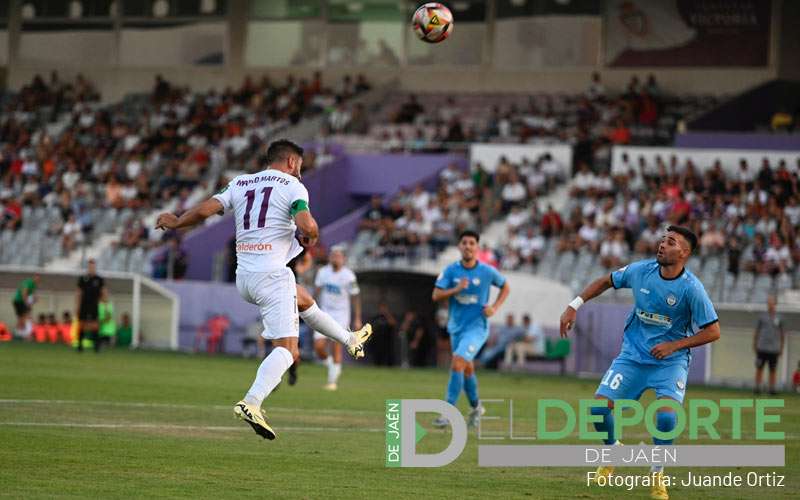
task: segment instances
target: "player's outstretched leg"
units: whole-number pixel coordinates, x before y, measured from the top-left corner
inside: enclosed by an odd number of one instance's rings
[[[297,371],[299,360],[291,365],[288,370],[288,383],[291,387],[296,384],[298,377]]]
[[[596,396],[596,399],[600,399],[607,402],[606,406],[598,407],[592,407],[591,410],[592,415],[599,415],[603,417],[602,421],[594,422],[595,429],[599,432],[607,433],[607,439],[604,440],[604,444],[608,445],[621,444],[616,439],[614,435],[614,427],[613,402],[602,396]],[[612,475],[614,471],[614,466],[598,466],[595,478],[604,477],[608,477]]]
[[[337,389],[333,358],[330,354],[329,349],[331,343],[330,340],[315,332],[314,346],[317,357],[323,362],[327,369],[327,381],[324,389],[333,391]]]
[[[297,303],[300,316],[310,328],[323,335],[332,339],[346,347],[350,355],[356,359],[364,357],[364,345],[372,334],[372,328],[369,322],[356,332],[351,332],[341,326],[333,317],[321,310],[304,287],[297,285]]]
[[[464,372],[469,361],[454,353],[452,361],[450,376],[446,392],[446,399],[449,404],[455,406],[457,402],[464,385]],[[446,427],[450,422],[444,417],[440,417],[434,420],[433,425],[437,427]]]
[[[664,467],[660,465],[654,465],[650,467],[654,482],[651,487],[651,498],[657,500],[667,500],[669,497],[665,483],[663,479],[663,471]],[[665,408],[661,408],[656,417],[656,426],[659,431],[667,433],[674,430],[676,423],[676,413],[670,409]],[[665,440],[654,437],[652,442],[656,445],[671,445],[673,440]]]
[[[266,420],[261,410],[261,406],[264,400],[275,388],[288,368],[294,361],[295,355],[298,354],[297,337],[285,337],[273,341],[274,349],[263,361],[258,369],[256,378],[243,400],[237,403],[234,408],[235,415],[249,424],[259,436],[270,440],[275,439],[276,434]]]
[[[468,362],[464,372],[464,390],[468,399],[471,409],[468,416],[468,426],[474,428],[478,427],[481,418],[485,413],[485,409],[480,402],[478,394],[478,389],[477,376],[475,372],[474,362]]]

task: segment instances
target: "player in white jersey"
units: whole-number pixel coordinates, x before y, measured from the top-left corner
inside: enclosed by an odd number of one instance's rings
[[[345,255],[342,247],[333,247],[329,256],[329,264],[319,269],[315,279],[315,294],[323,311],[327,312],[344,328],[349,328],[351,323],[351,307],[354,311],[353,326],[356,330],[362,328],[360,293],[356,277],[352,270],[345,266]],[[342,355],[341,344],[333,343],[323,334],[315,332],[314,337],[314,344],[317,355],[328,367],[328,379],[324,389],[329,390],[336,390],[342,367],[341,361]],[[329,353],[332,347],[332,355]]]
[[[304,290],[298,290],[293,272],[285,264],[303,250],[294,234],[299,229],[304,246],[314,246],[319,234],[318,225],[309,211],[307,190],[300,182],[303,149],[290,141],[280,140],[270,144],[264,162],[267,168],[259,173],[237,176],[219,193],[187,211],[179,217],[170,213],[163,213],[157,218],[156,229],[176,229],[194,226],[214,214],[232,210],[236,218],[237,287],[244,300],[259,306],[264,330],[262,337],[272,341],[273,349],[258,368],[256,378],[244,399],[234,406],[235,414],[250,425],[259,436],[272,440],[277,436],[265,419],[261,408],[262,402],[276,387],[284,373],[298,356],[298,294],[303,295],[302,317],[314,328],[345,344],[353,357],[363,357],[363,343],[370,337],[371,329],[367,327],[357,333],[344,330],[329,316],[320,310]]]

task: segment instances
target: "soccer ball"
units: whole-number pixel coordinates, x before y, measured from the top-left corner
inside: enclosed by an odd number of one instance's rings
[[[446,39],[453,32],[453,17],[449,9],[441,3],[432,2],[421,5],[415,12],[412,19],[413,29],[417,36],[422,40],[429,43],[439,43]]]

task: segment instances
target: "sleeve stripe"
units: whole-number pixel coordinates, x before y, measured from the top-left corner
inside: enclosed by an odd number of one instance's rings
[[[300,212],[309,210],[308,204],[305,200],[299,199],[295,201],[291,204],[290,214],[293,216]]]
[[[720,320],[717,318],[699,327],[700,330],[704,329],[718,322]]]
[[[618,289],[618,288],[615,283],[613,277],[613,273],[610,273],[609,276],[609,278],[611,282],[612,286],[614,289]]]

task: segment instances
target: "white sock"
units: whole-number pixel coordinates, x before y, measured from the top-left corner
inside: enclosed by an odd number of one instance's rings
[[[304,311],[299,312],[299,316],[314,330],[346,346],[352,343],[353,334],[344,328],[327,313],[320,309],[315,302],[311,307]]]
[[[327,380],[328,384],[336,383],[336,374],[335,365],[333,361],[332,356],[328,356],[326,359],[326,364],[328,373]]]
[[[284,372],[290,367],[293,362],[293,357],[289,350],[280,346],[274,348],[270,354],[263,360],[258,369],[255,380],[246,395],[244,399],[247,403],[255,406],[260,407],[263,401],[273,390],[279,383]]]
[[[340,363],[333,363],[333,383],[338,383],[338,380],[341,374],[342,368],[342,364]]]

